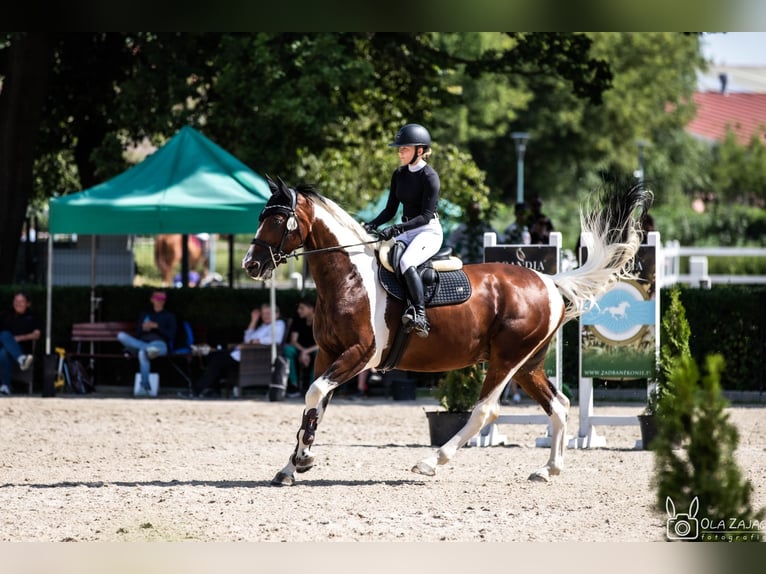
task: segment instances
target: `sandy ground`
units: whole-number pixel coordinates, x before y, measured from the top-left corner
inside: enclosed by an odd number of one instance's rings
[[[510,445],[464,448],[432,478],[411,473],[411,466],[431,451],[424,410],[435,410],[436,401],[349,400],[335,399],[319,429],[315,449],[318,464],[292,487],[272,487],[269,482],[291,454],[303,404],[295,399],[273,404],[262,398],[212,401],[119,398],[21,397],[0,398],[0,541],[279,541],[302,542],[349,541],[664,541],[666,516],[653,510],[653,453],[634,449],[640,435],[638,426],[603,427],[608,447],[596,449],[567,449],[563,474],[546,484],[528,482],[527,475],[547,461],[548,449],[534,447],[545,428],[539,425],[504,425],[499,429],[508,436]],[[754,505],[766,507],[766,419],[763,408],[733,407],[729,414],[741,433],[738,461],[755,488]],[[636,415],[640,406],[597,406],[597,414]],[[528,404],[503,408],[504,414],[542,412]],[[577,434],[577,407],[570,410],[569,434]]]

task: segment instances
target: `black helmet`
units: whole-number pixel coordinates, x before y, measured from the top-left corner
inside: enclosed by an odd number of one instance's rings
[[[398,131],[394,140],[389,146],[391,147],[410,146],[426,146],[430,147],[431,143],[431,138],[427,129],[418,124],[407,124]]]

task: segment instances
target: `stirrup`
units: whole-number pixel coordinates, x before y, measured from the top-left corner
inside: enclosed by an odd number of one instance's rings
[[[418,314],[414,307],[410,306],[402,317],[402,323],[404,331],[409,334],[414,331],[419,337],[428,337],[429,333],[429,325],[425,316]]]

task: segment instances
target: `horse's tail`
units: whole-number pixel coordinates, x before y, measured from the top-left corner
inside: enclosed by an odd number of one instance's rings
[[[611,285],[619,280],[633,277],[632,262],[638,250],[642,237],[640,222],[641,215],[647,212],[653,200],[652,192],[644,189],[641,185],[636,185],[626,190],[619,189],[615,185],[605,187],[600,196],[601,208],[586,215],[581,211],[580,216],[582,231],[590,234],[593,241],[584,243],[587,248],[587,261],[580,267],[556,274],[552,279],[567,301],[564,322],[578,317],[584,313],[586,302],[594,303],[598,297],[608,290]]]

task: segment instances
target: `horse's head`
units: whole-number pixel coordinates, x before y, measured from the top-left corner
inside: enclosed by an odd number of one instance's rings
[[[278,184],[267,178],[272,194],[259,217],[259,227],[249,249],[242,262],[242,266],[253,279],[266,279],[270,277],[277,265],[285,261],[290,253],[303,246],[304,242],[304,237],[301,231],[299,200],[298,192],[289,187],[278,177]]]

